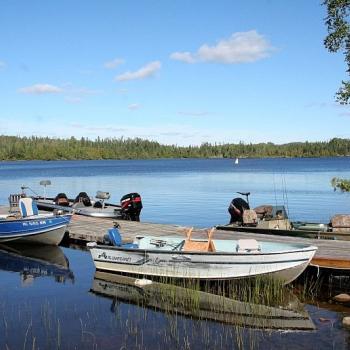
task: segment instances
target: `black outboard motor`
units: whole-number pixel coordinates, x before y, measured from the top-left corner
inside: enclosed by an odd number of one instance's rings
[[[232,200],[228,208],[228,212],[231,214],[230,224],[238,222],[241,223],[243,222],[243,211],[249,209],[250,209],[249,205],[246,201],[241,198],[237,197]]]
[[[130,193],[125,195],[120,199],[120,201],[122,218],[125,220],[136,221],[140,221],[140,214],[143,207],[140,194],[136,193]]]
[[[58,193],[54,199],[54,202],[56,205],[68,207],[69,205],[69,201],[65,193]]]
[[[74,203],[81,203],[85,206],[87,207],[92,206],[91,201],[89,197],[86,192],[80,192],[76,198],[75,197]]]

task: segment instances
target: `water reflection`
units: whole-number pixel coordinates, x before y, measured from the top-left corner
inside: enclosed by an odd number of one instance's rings
[[[117,313],[120,302],[137,305],[143,308],[161,311],[167,314],[180,314],[194,319],[215,321],[221,323],[260,329],[297,330],[314,330],[315,326],[303,306],[294,295],[287,293],[283,305],[271,306],[236,300],[220,295],[174,285],[155,282],[151,284],[142,285],[138,284],[139,280],[126,276],[96,271],[93,282],[91,291],[95,294],[113,299],[110,310]]]
[[[52,277],[57,282],[62,283],[68,281],[74,282],[74,277],[73,273],[69,268],[69,262],[67,258],[60,247],[54,246],[35,246],[20,244],[0,244],[0,270],[13,272],[17,272],[21,275],[22,286],[32,284],[37,277]]]

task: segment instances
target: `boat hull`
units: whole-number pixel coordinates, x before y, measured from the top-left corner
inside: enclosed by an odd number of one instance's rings
[[[245,226],[241,226],[229,224],[230,225],[222,225],[216,226],[217,229],[222,230],[241,232],[248,232],[252,233],[273,235],[282,236],[286,236],[306,238],[313,239],[338,240],[345,240],[350,241],[350,231],[340,232],[331,232],[304,230],[293,229],[289,230],[279,229],[271,229]]]
[[[101,270],[141,275],[158,276],[164,276],[174,278],[216,280],[234,279],[267,275],[271,276],[279,280],[285,284],[290,282],[299,276],[305,269],[310,262],[316,251],[317,247],[309,247],[288,252],[266,253],[216,253],[184,252],[158,251],[135,249],[124,249],[115,247],[101,246],[90,247],[90,249],[96,268]]]
[[[73,209],[75,214],[77,214],[91,217],[102,218],[117,219],[121,219],[122,217],[120,210],[121,209],[116,209],[112,207],[106,207],[102,209],[90,207],[85,207],[87,208],[79,208]]]
[[[109,204],[105,204],[105,208],[83,207],[62,206],[53,204],[51,200],[35,200],[39,210],[50,211],[57,210],[61,210],[67,212],[73,213],[78,215],[82,215],[92,217],[102,218],[117,219],[121,219],[122,217],[120,207],[116,205]]]
[[[47,216],[39,215],[32,218],[28,218],[11,220],[6,220],[0,221],[0,242],[8,242],[13,241],[27,243],[37,244],[58,245],[62,240],[65,234],[67,226],[71,220],[71,215]]]

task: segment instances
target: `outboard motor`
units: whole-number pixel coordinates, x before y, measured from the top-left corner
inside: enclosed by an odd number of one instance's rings
[[[140,221],[140,214],[143,207],[140,194],[136,193],[130,193],[125,195],[120,199],[121,211],[121,212],[123,219],[133,221]]]
[[[228,212],[231,214],[230,224],[238,222],[242,223],[243,221],[243,214],[244,210],[246,210],[250,209],[249,205],[246,201],[241,198],[237,197],[232,200],[228,208]]]
[[[80,192],[76,198],[75,197],[74,203],[81,203],[85,206],[87,207],[92,206],[91,201],[89,197],[86,192]]]
[[[69,201],[65,193],[58,193],[54,199],[54,202],[56,205],[68,207],[69,205]]]

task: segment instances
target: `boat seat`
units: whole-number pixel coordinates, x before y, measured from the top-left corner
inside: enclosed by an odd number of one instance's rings
[[[256,226],[258,220],[257,213],[253,210],[247,209],[243,211],[243,225],[248,226]]]
[[[8,198],[9,202],[9,212],[11,213],[15,213],[20,211],[19,206],[19,201],[21,198],[21,194],[10,194]]]
[[[206,240],[191,240],[191,236],[193,229],[194,228],[190,228],[187,233],[187,237],[184,243],[183,247],[183,251],[188,251],[186,252],[193,251],[212,252],[216,251],[214,243],[211,238],[212,235],[214,231],[214,227],[206,233],[208,233],[208,239]]]
[[[138,248],[138,245],[133,243],[124,243],[123,244],[121,235],[119,231],[116,227],[115,227],[108,230],[108,238],[111,244],[114,246],[125,248]]]
[[[273,206],[271,205],[261,205],[259,206],[254,208],[255,213],[256,211],[257,216],[259,219],[272,218]]]
[[[26,197],[27,198],[20,198],[19,203],[19,207],[21,215],[23,218],[39,214],[38,208],[36,204],[33,200],[34,199],[30,198]]]
[[[346,232],[350,231],[350,215],[338,214],[331,218],[331,224],[333,233],[334,232]]]
[[[239,239],[237,243],[236,250],[236,251],[241,253],[244,252],[244,253],[249,252],[255,253],[257,252],[261,252],[261,248],[258,242],[254,239]]]

